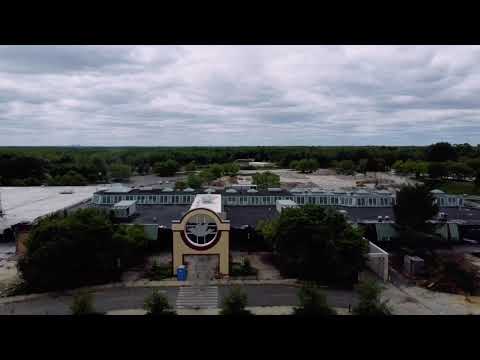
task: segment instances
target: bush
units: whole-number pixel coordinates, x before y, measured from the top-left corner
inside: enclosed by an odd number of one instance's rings
[[[382,289],[376,282],[372,281],[366,281],[358,286],[358,291],[360,299],[358,305],[353,308],[353,315],[372,316],[382,316],[391,315],[391,311],[387,305],[387,301],[383,302],[380,299]]]
[[[304,285],[298,293],[300,303],[299,307],[294,308],[294,315],[309,316],[321,316],[336,315],[336,312],[328,304],[326,300],[326,296],[321,292],[313,285]]]
[[[248,315],[252,315],[252,313],[245,309],[248,301],[247,295],[240,287],[236,287],[231,290],[229,295],[225,298],[223,302],[222,307],[220,314],[223,315],[244,316]]]
[[[252,267],[249,259],[245,258],[240,264],[238,263],[233,263],[231,264],[230,275],[234,277],[237,276],[256,276],[258,272],[258,270]]]
[[[162,280],[164,279],[173,277],[172,265],[171,264],[167,265],[159,265],[156,263],[154,263],[147,273],[146,276],[149,280],[156,281]]]
[[[152,294],[147,297],[144,304],[144,308],[147,312],[147,315],[157,315],[161,316],[168,315],[176,315],[175,311],[170,307],[168,300],[165,295],[161,294],[158,290],[154,290]]]
[[[84,292],[80,292],[74,296],[73,302],[70,307],[71,315],[93,315],[98,313],[94,310],[93,301],[93,297],[91,293]]]

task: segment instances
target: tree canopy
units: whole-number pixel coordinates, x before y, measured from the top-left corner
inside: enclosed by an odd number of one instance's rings
[[[179,168],[179,165],[177,161],[170,159],[165,161],[155,163],[153,167],[153,171],[158,175],[163,177],[167,177],[175,175]]]
[[[135,264],[143,254],[147,242],[141,226],[129,225],[113,225],[105,213],[96,209],[81,209],[65,217],[59,216],[52,216],[41,220],[32,230],[26,244],[26,254],[18,262],[18,269],[22,278],[30,289],[39,291],[71,288],[116,280],[127,267]]]
[[[433,218],[439,211],[438,205],[434,204],[434,197],[430,192],[428,187],[424,185],[418,185],[414,186],[404,186],[397,194],[396,199],[396,203],[393,208],[396,223],[402,227],[421,232],[428,232],[431,230],[427,221]]]
[[[266,189],[269,187],[279,187],[280,185],[280,176],[268,171],[261,173],[255,173],[252,177],[254,185],[255,183],[259,189]]]
[[[58,184],[75,179],[67,177],[60,180],[66,174],[79,174],[89,183],[103,182],[109,180],[109,176],[115,177],[119,174],[110,174],[112,166],[127,165],[132,173],[147,174],[153,172],[171,176],[182,167],[189,172],[215,164],[221,165],[233,164],[235,160],[249,158],[264,162],[271,162],[281,167],[292,166],[300,171],[309,172],[319,167],[336,167],[337,163],[347,160],[352,162],[358,172],[373,171],[381,171],[391,168],[396,161],[428,162],[445,163],[449,161],[464,163],[476,171],[480,171],[480,147],[476,145],[439,143],[428,147],[400,146],[339,146],[333,147],[311,146],[285,146],[217,147],[83,147],[76,148],[66,147],[6,147],[0,148],[1,185],[18,186],[43,184],[50,179],[51,183]],[[220,173],[228,175],[235,174],[235,167],[228,165]],[[218,175],[218,167],[215,165],[213,176]],[[175,161],[177,165],[173,167],[171,161]],[[119,178],[128,177],[123,174]]]
[[[335,282],[349,284],[355,282],[358,274],[365,266],[365,256],[368,250],[368,243],[363,237],[361,231],[349,225],[343,215],[333,210],[316,205],[306,205],[302,207],[285,209],[277,219],[264,222],[260,232],[272,243],[274,253],[281,271],[286,275],[303,279],[324,282]]]

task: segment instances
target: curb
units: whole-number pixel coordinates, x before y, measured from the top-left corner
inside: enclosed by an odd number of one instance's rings
[[[251,311],[255,316],[288,316],[293,314],[294,306],[253,306],[251,307],[246,307],[246,309]],[[197,310],[193,309],[175,309],[178,316],[186,315],[192,316],[219,316],[220,308],[213,308],[211,309],[201,309]],[[106,313],[106,315],[119,315],[123,316],[128,315],[145,315],[146,311],[142,309],[122,309],[118,310],[113,310]],[[338,316],[351,315],[348,311],[348,308],[343,308],[335,307]]]

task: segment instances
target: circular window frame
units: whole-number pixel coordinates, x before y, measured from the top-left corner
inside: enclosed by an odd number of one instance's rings
[[[185,244],[189,247],[196,250],[206,250],[216,245],[220,237],[221,230],[219,230],[218,222],[214,214],[196,213],[189,216],[185,223],[185,229],[181,232],[182,238]],[[192,240],[187,233],[186,228],[188,223],[193,219],[199,216],[203,216],[212,220],[215,224],[215,235],[211,240],[204,244],[200,244]]]

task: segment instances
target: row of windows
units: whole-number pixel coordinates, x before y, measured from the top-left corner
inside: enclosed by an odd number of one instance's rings
[[[440,200],[440,206],[444,206],[448,205],[449,206],[462,205],[463,203],[463,199],[454,197],[440,197],[439,199],[435,199],[435,203],[438,203],[438,200]]]
[[[224,205],[237,205],[244,206],[267,205],[274,206],[277,200],[292,200],[301,205],[307,204],[328,205],[357,206],[361,206],[365,207],[372,206],[389,206],[393,205],[393,198],[356,198],[356,204],[354,198],[346,196],[311,196],[297,195],[295,196],[227,196],[223,197]],[[138,204],[191,204],[194,199],[195,195],[103,195],[94,195],[94,202],[98,204],[114,204],[122,200],[136,200]]]

